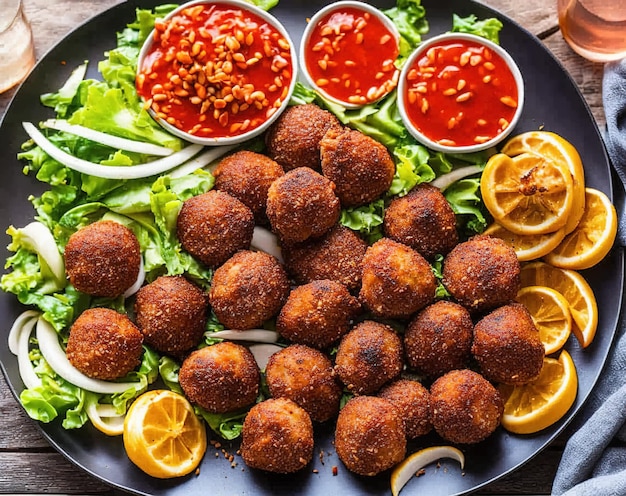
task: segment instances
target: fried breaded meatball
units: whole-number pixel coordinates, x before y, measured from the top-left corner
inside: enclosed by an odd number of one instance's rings
[[[307,412],[293,401],[287,398],[271,398],[257,404],[250,409],[244,421],[242,431],[241,455],[247,466],[265,471],[277,473],[293,473],[303,468],[312,460],[314,444],[314,434],[311,420]]]
[[[449,203],[439,189],[431,185],[424,183],[416,186],[405,196],[394,198],[385,211],[383,224],[385,236],[414,248],[428,260],[433,260],[437,254],[446,255],[458,242],[458,236],[456,228],[456,217]]]
[[[362,267],[362,261],[368,245],[356,232],[337,223],[327,234],[319,238],[311,238],[301,243],[283,245],[282,252],[288,273],[300,284],[308,283],[314,280],[325,279],[333,280],[343,284],[351,291],[356,289],[360,286]]]
[[[340,459],[350,471],[366,476],[373,476],[392,467],[404,459],[406,452],[406,440],[404,424],[397,408],[389,401],[383,398],[368,396],[358,396],[349,400],[339,413],[336,426],[335,437],[335,448]]]
[[[331,113],[314,104],[305,104],[288,107],[268,130],[265,139],[269,155],[287,171],[299,167],[308,167],[320,172],[320,141],[329,129],[340,129],[342,126],[338,119]]]
[[[383,237],[368,248],[363,260],[362,284],[359,295],[362,302],[375,316],[386,318],[407,318],[417,311],[434,301],[436,288],[436,280],[431,267],[424,257],[410,247]]]
[[[476,443],[485,439],[494,432],[500,423],[504,408],[502,399],[497,389],[481,375],[468,369],[450,371],[439,378],[431,385],[430,392],[432,422],[437,433],[444,439],[454,443],[467,444]]]
[[[342,387],[335,376],[330,359],[321,351],[302,345],[295,344],[287,347],[271,356],[265,370],[267,384],[272,397],[285,397],[294,401],[308,413],[313,421],[323,422],[333,417],[338,413],[342,391]]]
[[[329,280],[317,280],[310,283],[294,288],[290,293],[276,320],[276,330],[285,338],[295,343],[304,344],[317,348],[326,348],[338,340],[349,331],[352,321],[360,311],[361,306],[356,298],[350,294],[346,287],[337,282]]]
[[[397,378],[403,367],[403,353],[401,339],[390,326],[370,320],[366,320],[358,324],[347,334],[342,338],[336,354],[335,365],[335,371],[348,390],[356,394],[365,395],[376,392],[386,383]]]
[[[256,223],[266,225],[268,221],[265,211],[268,191],[272,182],[284,174],[282,167],[275,161],[264,155],[250,151],[242,150],[226,157],[219,162],[213,173],[215,180],[215,189],[227,192],[249,207],[253,213]]]
[[[386,147],[360,131],[345,128],[329,130],[320,143],[322,173],[336,185],[336,193],[343,207],[347,207],[364,205],[377,199],[390,188],[395,172],[395,165]]]
[[[177,354],[198,346],[202,338],[207,320],[208,308],[208,297],[201,289],[181,275],[161,276],[143,287],[137,293],[134,307],[135,313],[135,320],[145,338],[146,343],[162,353]]]
[[[177,220],[177,236],[184,249],[208,267],[217,267],[238,251],[249,248],[252,239],[254,227],[254,217],[252,211],[238,199],[224,191],[210,190],[210,191],[188,199],[184,201]]]
[[[418,372],[432,378],[438,377],[451,370],[466,368],[471,354],[471,350],[473,334],[473,322],[467,309],[456,303],[440,300],[422,310],[409,324],[404,335],[404,346],[408,364]]]
[[[513,301],[516,296],[520,286],[520,265],[513,248],[501,239],[484,235],[476,235],[465,242],[458,244],[445,258],[443,264],[443,284],[456,300],[472,312],[482,312]]]
[[[74,367],[89,377],[105,380],[113,380],[123,377],[139,365],[141,360],[143,337],[140,331],[127,316],[107,308],[91,308],[84,311],[71,326],[66,351],[67,358]]]
[[[218,320],[228,328],[239,330],[251,329],[260,326],[267,320],[273,317],[279,312],[289,293],[290,287],[286,272],[278,260],[274,257],[264,252],[245,250],[237,253],[216,269],[213,275],[209,296],[209,301]]]
[[[179,370],[179,383],[188,399],[211,413],[225,413],[254,404],[259,391],[260,377],[259,369],[254,357],[247,347],[227,341],[205,347],[194,351],[185,358]]]
[[[525,306],[519,303],[512,303],[498,308],[485,316],[475,324],[473,344],[471,350],[480,368],[481,373],[488,379],[497,382],[514,385],[527,383],[537,378],[542,369],[545,350],[531,316]]]
[[[272,229],[284,242],[301,242],[312,237],[320,237],[330,230],[337,222],[340,216],[340,203],[335,193],[335,185],[329,180],[320,174],[307,167],[299,167],[288,172],[273,182],[269,189],[266,210]]]
[[[432,426],[430,408],[430,391],[419,382],[407,379],[399,379],[386,386],[379,392],[378,396],[388,400],[399,410],[401,419],[403,419],[407,438],[412,439],[428,434],[432,430]]]
[[[141,263],[141,252],[139,243],[134,233],[127,227],[117,222],[108,220],[101,220],[88,225],[78,230],[70,236],[64,251],[65,269],[71,284],[79,291],[94,296],[115,298],[121,295],[135,283],[138,277]]]

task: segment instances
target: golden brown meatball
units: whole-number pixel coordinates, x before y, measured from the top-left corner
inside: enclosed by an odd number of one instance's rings
[[[179,371],[179,383],[188,399],[211,413],[225,413],[249,406],[255,402],[259,391],[260,373],[254,357],[247,347],[231,342],[223,342],[193,351],[183,362]]]
[[[270,472],[281,473],[293,473],[303,468],[312,460],[314,444],[314,434],[311,420],[307,412],[287,397],[266,400],[253,406],[245,418],[242,431],[241,455],[245,463],[250,467]]]
[[[385,211],[383,224],[385,236],[410,246],[429,260],[433,260],[437,254],[446,255],[458,242],[458,236],[456,228],[456,217],[449,203],[439,189],[428,184],[421,184],[414,187],[407,195],[393,199]]]
[[[279,312],[289,293],[290,288],[286,272],[283,267],[276,258],[266,253],[244,250],[235,254],[214,272],[209,293],[209,300],[215,314],[220,322],[230,329],[243,330],[250,329],[261,326],[265,321],[273,317]]]
[[[307,412],[313,421],[323,422],[333,417],[338,413],[342,391],[341,385],[335,377],[330,359],[321,351],[302,345],[295,344],[287,347],[271,356],[267,364],[265,373],[268,387],[272,397],[284,397],[293,400]]]
[[[300,167],[290,171],[272,183],[269,189],[266,210],[272,229],[285,242],[301,242],[312,237],[320,237],[330,230],[337,222],[340,216],[340,203],[335,193],[335,185],[325,177],[309,168],[305,167]]]
[[[483,317],[475,326],[472,352],[479,365],[481,373],[488,379],[497,382],[514,385],[527,383],[537,378],[542,369],[545,350],[531,316],[526,307],[518,303],[512,303],[507,305],[500,307]]]
[[[430,394],[427,388],[417,381],[406,379],[399,379],[386,386],[379,392],[378,396],[388,400],[399,410],[401,419],[403,419],[407,438],[412,439],[428,434],[432,430],[432,426],[430,408]]]
[[[443,265],[443,284],[456,300],[472,312],[478,312],[485,311],[510,302],[514,300],[520,287],[520,265],[513,248],[503,240],[485,235],[477,235],[458,245],[445,257]]]
[[[288,107],[266,133],[266,143],[269,155],[287,171],[299,167],[308,167],[320,172],[320,141],[328,130],[342,127],[337,118],[331,113],[314,104],[307,104]]]
[[[418,372],[432,378],[438,377],[451,370],[466,368],[470,357],[473,335],[473,324],[469,311],[457,303],[441,300],[422,310],[409,324],[404,335],[404,346],[408,364]]]
[[[434,301],[436,289],[436,280],[431,267],[424,257],[410,247],[386,238],[382,238],[368,248],[363,261],[362,284],[359,296],[364,305],[376,316],[386,318],[407,318],[417,311]]]
[[[467,444],[477,443],[485,439],[493,433],[500,423],[504,408],[502,399],[498,391],[492,384],[479,374],[467,369],[450,371],[436,380],[431,386],[431,413],[433,425],[437,433],[446,440],[454,443]]]
[[[215,180],[215,189],[227,192],[249,207],[253,213],[256,223],[264,225],[268,223],[265,211],[268,191],[272,182],[284,174],[282,167],[273,160],[264,155],[250,151],[242,150],[226,157],[219,162],[213,173]]]
[[[335,371],[348,390],[356,394],[365,395],[376,392],[386,383],[397,378],[403,367],[403,353],[401,339],[392,328],[384,324],[373,321],[364,321],[359,324],[343,337],[337,351],[335,363]]]
[[[350,294],[346,287],[337,282],[329,280],[319,280],[294,288],[290,293],[276,320],[276,330],[285,338],[295,343],[303,344],[318,348],[326,348],[338,340],[349,331],[352,321],[360,311],[361,306],[356,298]]]
[[[145,338],[146,343],[161,352],[175,354],[186,351],[197,346],[200,342],[205,331],[208,311],[208,296],[198,287],[181,275],[174,276],[161,276],[152,282],[142,287],[137,293],[134,307],[135,311],[135,320]]]
[[[347,227],[337,224],[326,234],[319,238],[310,238],[302,243],[283,245],[282,252],[287,270],[297,283],[302,284],[321,279],[330,279],[343,284],[350,290],[355,290],[360,286],[362,266],[362,260],[369,245],[356,233]]]
[[[141,263],[141,252],[139,243],[134,233],[127,227],[117,222],[108,220],[101,220],[88,225],[80,229],[71,235],[66,245],[64,255],[66,272],[72,285],[79,291],[94,296],[115,298],[121,295],[135,283],[138,277]]]
[[[366,476],[373,476],[392,467],[404,459],[406,451],[406,439],[403,421],[398,410],[391,402],[383,398],[367,396],[360,396],[350,399],[340,412],[337,420],[335,436],[335,448],[340,459],[350,471]]]
[[[71,327],[66,352],[67,357],[71,364],[84,374],[90,377],[105,380],[113,380],[123,377],[139,365],[141,359],[143,338],[142,334],[127,316],[107,308],[91,308],[84,311],[76,320]]]
[[[346,128],[328,130],[320,144],[322,173],[336,185],[336,193],[343,207],[359,206],[367,204],[377,199],[390,188],[395,172],[395,165],[386,147],[368,136],[358,131]]]
[[[252,211],[238,199],[223,191],[212,190],[189,199],[184,202],[177,219],[177,234],[183,248],[193,256],[209,267],[219,266],[237,251],[249,248],[252,239],[254,227],[254,217]]]

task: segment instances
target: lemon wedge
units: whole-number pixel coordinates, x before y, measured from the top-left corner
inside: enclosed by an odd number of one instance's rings
[[[463,469],[465,460],[464,454],[457,448],[450,446],[433,446],[417,451],[406,458],[399,464],[394,469],[391,475],[391,490],[393,496],[398,496],[401,490],[412,477],[422,468],[442,458],[449,458],[458,461],[461,469]]]

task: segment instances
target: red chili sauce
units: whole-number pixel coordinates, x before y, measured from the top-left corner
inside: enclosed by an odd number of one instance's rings
[[[399,52],[398,42],[391,30],[378,17],[356,8],[347,7],[329,13],[320,20],[312,31],[305,50],[306,67],[312,80],[327,94],[337,100],[353,104],[366,104],[377,100],[392,90],[397,85],[399,73],[394,64]]]
[[[407,115],[416,128],[432,141],[449,146],[467,146],[483,143],[495,137],[510,125],[518,105],[518,90],[514,76],[504,60],[490,49],[474,41],[458,40],[429,48],[424,56],[415,60],[406,75],[407,90],[403,96]]]
[[[276,111],[287,96],[293,75],[292,50],[287,40],[273,27],[255,13],[226,5],[202,4],[187,8],[168,20],[155,22],[154,43],[144,59],[136,80],[137,91],[159,118],[184,131],[199,137],[228,137],[242,134],[260,126]]]

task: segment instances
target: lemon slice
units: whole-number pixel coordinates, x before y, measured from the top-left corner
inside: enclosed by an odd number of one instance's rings
[[[584,212],[585,204],[585,182],[583,165],[579,153],[571,143],[555,133],[547,131],[529,131],[513,137],[503,147],[502,152],[510,156],[516,156],[528,152],[532,152],[554,162],[558,163],[567,167],[571,174],[573,183],[572,208],[565,227],[566,233],[570,233],[577,225]]]
[[[560,293],[553,289],[545,286],[529,286],[521,289],[515,298],[527,308],[539,332],[540,338],[545,348],[546,356],[554,353],[562,348],[571,334],[572,326],[572,319],[568,302]]]
[[[568,352],[563,350],[558,359],[545,358],[541,374],[536,380],[524,385],[514,386],[501,385],[499,389],[505,401],[502,425],[508,431],[519,434],[531,434],[542,430],[552,425],[563,417],[574,403],[577,394],[578,380],[575,366]]]
[[[598,307],[593,291],[582,275],[573,270],[561,269],[540,261],[523,264],[520,273],[521,287],[532,286],[547,286],[561,293],[568,302],[573,321],[572,326],[572,331],[583,348],[587,347],[594,339],[598,323]]]
[[[559,245],[565,236],[565,229],[563,228],[552,233],[532,235],[522,235],[513,233],[497,223],[492,223],[484,232],[484,234],[500,238],[509,244],[514,250],[519,261],[524,262],[538,259],[546,255]]]
[[[157,478],[171,478],[187,475],[197,468],[206,450],[207,443],[205,426],[195,414],[192,405],[181,395],[169,390],[152,390],[140,395],[128,410],[124,424],[123,441],[126,452],[131,461],[147,474]]]
[[[412,454],[395,467],[391,475],[391,490],[393,496],[397,496],[401,490],[412,477],[424,467],[437,460],[444,458],[450,458],[459,462],[461,470],[463,469],[465,460],[463,453],[457,448],[450,446],[434,446],[423,449]]]
[[[603,192],[590,188],[586,188],[585,205],[584,213],[575,229],[551,252],[546,256],[545,260],[552,265],[566,269],[581,270],[589,268],[600,262],[609,252],[613,246],[617,232],[617,215],[615,207]]]
[[[573,183],[571,174],[565,165],[547,159],[531,152],[526,152],[513,158],[501,153],[493,155],[488,161],[481,177],[481,194],[486,207],[497,222],[513,233],[525,235],[533,235],[544,234],[556,231],[565,226],[572,208],[573,196]]]

